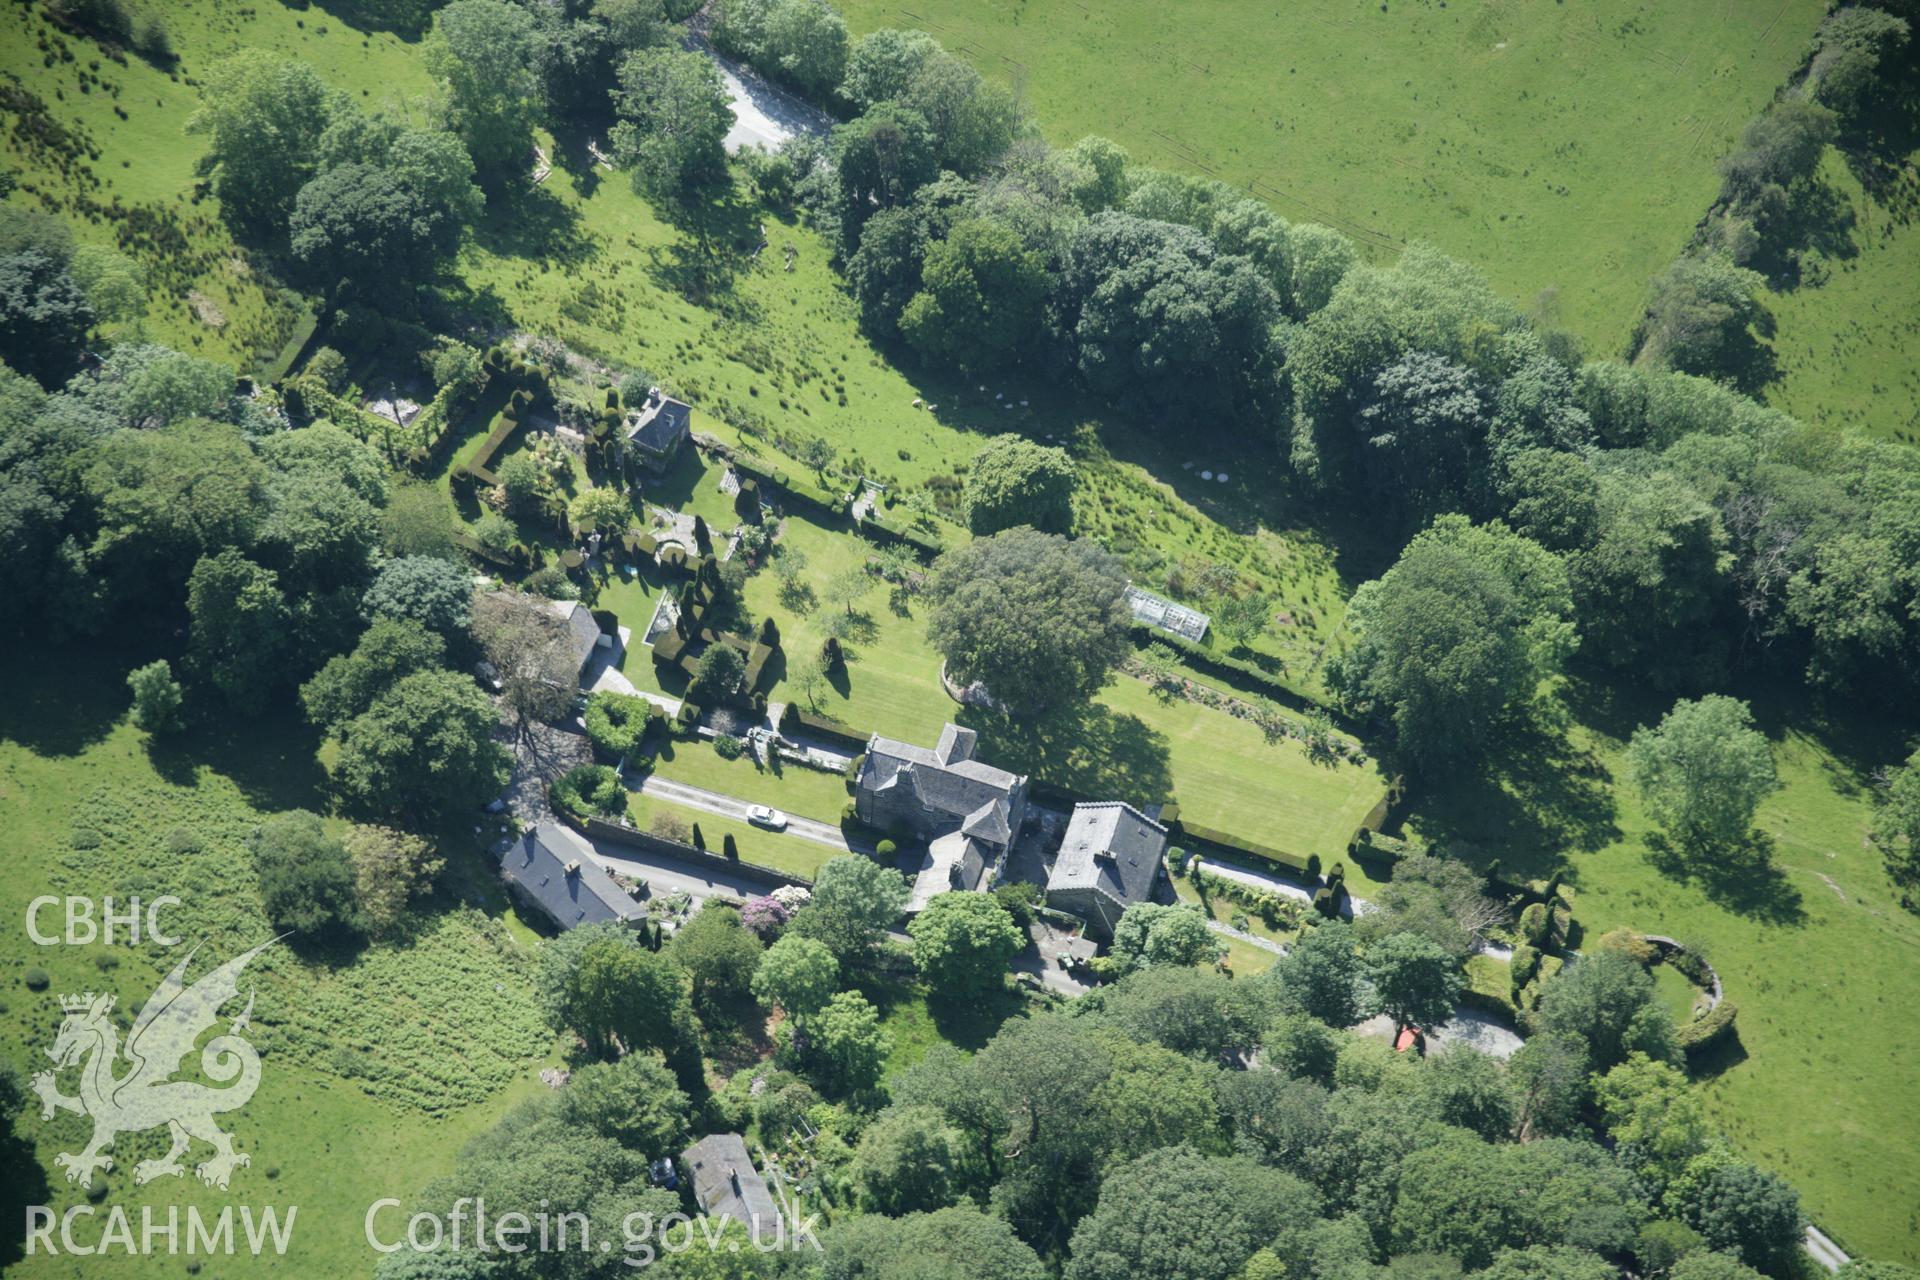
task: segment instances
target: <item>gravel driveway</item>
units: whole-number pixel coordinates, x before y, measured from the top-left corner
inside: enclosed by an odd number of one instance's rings
[[[685,42],[687,48],[708,54],[719,68],[735,120],[724,141],[729,154],[753,147],[775,152],[800,133],[824,134],[834,123],[826,113],[776,87],[749,68],[721,56],[702,36],[689,35]]]

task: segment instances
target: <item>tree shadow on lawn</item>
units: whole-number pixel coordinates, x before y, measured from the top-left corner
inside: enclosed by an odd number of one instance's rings
[[[961,708],[956,719],[980,734],[979,758],[1091,796],[1123,800],[1138,805],[1165,801],[1174,795],[1168,738],[1142,720],[1091,701],[1061,707],[1035,719],[1020,719],[975,708]]]
[[[1776,745],[1795,735],[1817,744],[1823,757],[1819,762],[1820,772],[1837,794],[1856,801],[1877,793],[1879,771],[1902,762],[1914,749],[1913,724],[1897,706],[1869,706],[1843,702],[1823,703],[1810,697],[1805,686],[1790,677],[1751,681],[1736,692],[1750,703],[1757,727]]]
[[[725,190],[681,200],[648,200],[649,205],[664,222],[679,233],[672,243],[647,249],[649,277],[656,286],[694,305],[717,310],[739,322],[759,320],[758,306],[738,292],[739,277],[754,271],[764,243],[758,205],[741,198],[731,183]]]
[[[1669,879],[1698,886],[1712,902],[1733,913],[1773,925],[1805,926],[1806,920],[1802,896],[1774,860],[1775,842],[1770,834],[1755,829],[1731,845],[1705,845],[1676,840],[1655,831],[1647,838],[1648,860],[1654,868]]]
[[[0,740],[16,742],[42,757],[75,756],[106,738],[132,701],[125,682],[127,671],[153,655],[135,659],[98,645],[69,645],[58,651],[29,649],[9,651],[9,672],[0,701]]]
[[[406,42],[413,43],[423,38],[430,25],[431,5],[395,3],[391,0],[311,0],[313,5],[348,27],[360,33],[390,32]],[[285,0],[289,8],[299,10],[307,8],[305,0]]]
[[[589,261],[598,251],[596,244],[581,232],[583,218],[578,210],[555,193],[542,187],[502,192],[489,199],[486,217],[474,228],[473,237],[481,247],[500,256],[532,260],[555,265],[573,265]]]
[[[1765,241],[1748,266],[1761,273],[1776,292],[1789,292],[1809,282],[1804,274],[1806,253],[1814,252],[1831,261],[1844,261],[1857,257],[1859,249],[1854,237],[1857,219],[1850,200],[1830,184],[1819,179],[1795,185],[1782,219],[1784,227]],[[1812,283],[1820,283],[1818,272]]]
[[[149,740],[148,751],[155,769],[167,782],[184,787],[197,787],[201,768],[232,780],[250,805],[267,812],[301,808],[324,812],[327,806],[327,777],[316,756],[318,743],[296,707],[282,702],[249,719],[218,712],[203,716],[183,732]]]
[[[768,1011],[748,994],[714,1001],[697,1009],[705,1038],[704,1048],[710,1067],[720,1076],[729,1076],[771,1058],[774,1048],[770,1033]]]
[[[1026,1000],[1017,990],[1008,987],[956,997],[944,995],[912,984],[881,976],[868,976],[858,981],[858,988],[874,1005],[884,1020],[900,1004],[922,1000],[940,1038],[967,1052],[977,1051],[993,1038],[1004,1022],[1024,1011]]]
[[[19,1133],[9,1131],[0,1136],[0,1186],[11,1187],[11,1191],[0,1192],[0,1213],[5,1213],[11,1222],[20,1222],[28,1205],[50,1205],[52,1194],[45,1172],[39,1162],[34,1145]],[[24,1236],[15,1238],[10,1231],[0,1240],[0,1268],[8,1267],[22,1258]]]
[[[1473,772],[1451,777],[1409,779],[1406,811],[1416,816],[1422,833],[1430,843],[1478,861],[1497,856],[1507,873],[1540,878],[1569,868],[1566,854],[1599,850],[1620,837],[1609,772],[1597,756],[1574,746],[1563,731],[1529,723],[1496,739],[1485,755],[1472,763]]]

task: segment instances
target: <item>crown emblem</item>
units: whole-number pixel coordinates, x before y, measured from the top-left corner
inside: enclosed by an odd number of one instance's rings
[[[92,1007],[97,996],[90,991],[78,996],[65,995],[60,997],[61,1008],[70,1013],[85,1013]],[[113,1001],[112,996],[103,997],[102,1013],[111,1008]]]

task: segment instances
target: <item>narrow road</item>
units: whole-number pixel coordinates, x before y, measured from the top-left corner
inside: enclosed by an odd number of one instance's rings
[[[648,773],[636,787],[642,795],[700,810],[742,822],[748,822],[749,802]],[[871,852],[866,848],[852,847],[837,826],[793,815],[787,815],[788,823],[784,833],[844,852]]]
[[[1834,1272],[1851,1261],[1851,1257],[1815,1226],[1809,1225],[1806,1230],[1804,1243],[1807,1252],[1828,1272]]]

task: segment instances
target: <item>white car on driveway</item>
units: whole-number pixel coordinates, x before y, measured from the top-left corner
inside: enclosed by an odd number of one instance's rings
[[[784,814],[767,806],[757,805],[748,807],[747,814],[748,820],[756,825],[777,831],[785,829],[788,824],[788,819]]]

